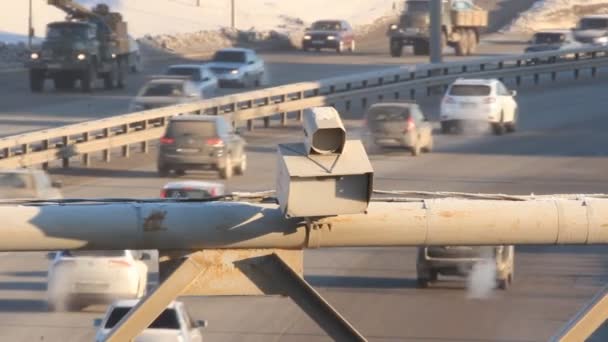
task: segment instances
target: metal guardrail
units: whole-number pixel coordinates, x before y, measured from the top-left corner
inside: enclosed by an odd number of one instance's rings
[[[249,130],[254,130],[254,120],[263,119],[265,128],[269,126],[271,117],[279,114],[283,125],[287,123],[289,113],[296,113],[296,120],[301,120],[302,110],[315,106],[328,105],[342,105],[348,112],[354,106],[366,107],[375,101],[406,98],[415,99],[420,91],[429,95],[434,86],[446,86],[458,78],[465,77],[488,78],[514,78],[518,87],[524,77],[533,77],[533,82],[537,84],[542,74],[550,74],[553,81],[557,80],[557,72],[573,71],[575,80],[583,69],[590,69],[592,77],[596,75],[598,68],[608,65],[608,47],[590,47],[587,48],[477,59],[472,61],[443,63],[435,65],[407,66],[358,74],[353,76],[329,78],[314,82],[303,82],[220,97],[201,101],[123,115],[7,137],[0,139],[0,167],[10,168],[40,165],[47,169],[49,162],[61,160],[63,167],[69,167],[70,158],[81,156],[83,165],[90,166],[90,155],[101,151],[104,161],[110,161],[112,149],[121,148],[123,157],[128,157],[132,146],[137,144],[141,146],[140,150],[145,153],[149,151],[149,142],[159,138],[164,134],[165,126],[170,117],[186,113],[225,115],[236,125],[246,123]]]

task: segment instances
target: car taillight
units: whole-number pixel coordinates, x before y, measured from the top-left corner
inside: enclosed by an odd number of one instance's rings
[[[496,98],[492,97],[488,97],[483,100],[483,103],[488,104],[490,104],[496,102]]]
[[[206,144],[212,146],[223,146],[223,141],[219,138],[209,138],[211,139],[207,139]]]
[[[217,193],[216,188],[212,188],[210,191],[210,196],[212,197],[216,197],[217,195]]]
[[[174,143],[175,141],[175,139],[166,137],[162,137],[160,140],[160,143],[163,145],[169,145]]]
[[[444,99],[444,103],[449,104],[453,104],[457,102],[451,97],[447,96],[446,96]]]
[[[416,127],[414,120],[410,117],[411,118],[408,118],[405,130],[405,132],[407,132],[415,129]]]
[[[111,260],[108,262],[112,265],[127,267],[130,267],[131,265],[130,261],[118,259],[116,260]]]
[[[162,189],[160,193],[160,197],[162,198],[166,198],[167,196],[167,191],[164,189]]]

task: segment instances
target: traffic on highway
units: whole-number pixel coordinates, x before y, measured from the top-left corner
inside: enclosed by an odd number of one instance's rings
[[[123,341],[124,336],[136,336],[135,341],[300,341],[351,340],[390,341],[548,341],[604,287],[608,278],[608,250],[604,245],[584,246],[536,243],[517,244],[497,236],[493,245],[403,243],[381,238],[362,229],[340,248],[330,234],[366,215],[387,221],[386,232],[401,232],[402,227],[392,226],[393,213],[375,212],[374,202],[421,203],[428,217],[403,208],[403,225],[410,230],[409,218],[422,219],[421,226],[474,219],[467,211],[436,209],[436,196],[463,199],[521,202],[546,194],[607,194],[606,105],[607,15],[580,15],[576,27],[550,28],[506,39],[491,28],[491,10],[469,0],[442,0],[441,50],[447,62],[435,74],[427,62],[431,47],[430,0],[406,0],[389,20],[362,31],[345,19],[316,16],[286,51],[249,44],[215,48],[199,57],[169,53],[147,59],[149,51],[132,37],[120,9],[101,3],[90,8],[76,0],[47,0],[66,15],[65,21],[49,22],[44,40],[31,48],[21,69],[0,71],[0,126],[0,197],[3,205],[32,208],[31,217],[4,217],[17,246],[34,246],[0,252],[0,341]],[[205,207],[210,215],[188,225],[201,225],[192,236],[171,236],[173,220],[186,220],[193,206]],[[576,235],[580,222],[566,205],[557,209],[559,231],[553,244]],[[510,215],[499,208],[486,227],[476,238],[488,242]],[[466,227],[453,227],[444,240],[427,234],[424,241],[466,241]],[[71,207],[71,214],[54,219],[35,212]],[[137,234],[111,225],[128,221],[137,216]],[[98,206],[117,207],[115,214],[91,218]],[[26,236],[16,228],[22,222],[42,230]],[[515,221],[530,223],[536,215],[532,208]],[[608,340],[603,327],[587,340]],[[423,197],[402,196],[394,190],[420,191]],[[265,239],[284,239],[280,248],[268,247]],[[273,269],[264,249],[283,262]],[[511,232],[535,235],[513,223]],[[117,248],[106,248],[109,233]],[[94,229],[107,220],[107,231]],[[276,222],[287,222],[288,227],[274,228]],[[322,323],[329,316],[337,322]]]

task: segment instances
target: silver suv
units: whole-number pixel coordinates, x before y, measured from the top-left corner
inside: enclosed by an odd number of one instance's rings
[[[477,247],[457,246],[446,246],[424,247],[418,248],[417,263],[417,279],[419,287],[427,287],[430,282],[438,281],[438,275],[455,276],[467,276],[471,271],[476,263],[487,261],[491,258],[495,263],[496,277],[497,287],[501,289],[507,289],[513,280],[514,272],[514,246],[510,245],[508,246]],[[486,255],[489,249],[490,255]]]
[[[246,171],[247,161],[245,149],[246,141],[235,132],[223,116],[195,115],[185,115],[172,118],[167,127],[165,135],[161,138],[157,164],[158,174],[163,177],[168,175],[172,170],[179,175],[185,174],[186,170],[218,170],[222,179],[229,179],[234,173],[241,175]]]

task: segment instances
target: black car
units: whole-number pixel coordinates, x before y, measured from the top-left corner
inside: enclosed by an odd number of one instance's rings
[[[340,20],[324,20],[320,21],[314,22],[311,27],[307,29],[302,41],[302,48],[305,52],[312,48],[319,52],[322,49],[333,49],[340,53],[346,50],[353,52],[355,49],[355,39],[353,29],[346,21]]]
[[[161,138],[157,164],[158,174],[163,177],[168,175],[171,170],[180,175],[185,174],[186,170],[217,170],[223,180],[231,177],[233,172],[240,175],[245,172],[247,164],[245,149],[246,142],[243,138],[234,132],[230,124],[221,116],[195,115],[185,115],[172,118],[167,127],[165,135]]]

